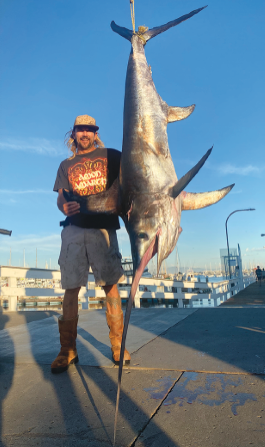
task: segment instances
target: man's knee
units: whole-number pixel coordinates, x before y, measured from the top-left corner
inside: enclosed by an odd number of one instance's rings
[[[119,293],[117,284],[115,284],[111,285],[103,286],[103,291],[104,289],[105,294],[111,297],[115,297],[120,294]]]

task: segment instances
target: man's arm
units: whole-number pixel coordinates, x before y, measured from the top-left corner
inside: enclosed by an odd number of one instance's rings
[[[67,202],[63,195],[63,190],[61,189],[60,188],[58,192],[57,203],[58,209],[65,215],[70,217],[71,216],[80,213],[80,204],[75,201]]]

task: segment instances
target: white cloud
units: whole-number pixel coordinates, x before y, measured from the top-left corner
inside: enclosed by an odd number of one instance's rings
[[[239,175],[246,176],[254,174],[260,174],[263,170],[264,172],[264,167],[260,167],[251,165],[251,164],[244,166],[235,166],[229,163],[218,166],[216,169],[223,175],[231,174],[235,174]]]
[[[21,252],[24,248],[28,252],[36,249],[50,252],[50,251],[54,250],[59,251],[61,244],[61,239],[60,234],[52,234],[47,236],[31,235],[21,236],[13,237],[15,236],[1,238],[1,251],[9,251],[11,246],[13,252]]]
[[[54,192],[50,190],[34,189],[36,190],[8,190],[0,189],[0,194],[6,194],[10,195],[15,194],[15,195],[22,194],[49,194],[53,193],[54,195]]]
[[[208,159],[203,168],[214,170],[218,171],[221,175],[236,174],[236,175],[245,176],[251,176],[259,175],[265,170],[265,166],[255,166],[251,164],[249,164],[245,166],[240,166],[229,163],[225,163],[218,165],[217,165],[213,163]],[[176,161],[175,162],[175,166],[176,168],[178,162],[180,163],[184,163],[188,165],[193,166],[199,161],[197,160],[191,161],[187,159],[180,159]],[[233,193],[236,194],[236,192]]]
[[[48,140],[44,138],[33,138],[21,139],[11,138],[7,138],[0,141],[0,150],[12,150],[25,152],[30,153],[34,153],[42,155],[55,156],[67,153],[67,149],[64,145],[62,141],[58,140]]]
[[[262,248],[250,248],[252,249],[247,248],[246,251],[247,252],[262,251],[264,251],[265,249],[265,247],[260,247]]]

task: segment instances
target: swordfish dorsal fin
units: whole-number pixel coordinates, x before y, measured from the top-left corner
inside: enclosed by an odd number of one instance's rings
[[[202,193],[188,193],[184,191],[181,194],[182,210],[192,210],[204,208],[209,206],[218,202],[228,194],[234,186],[236,184],[232,184],[227,187],[214,191]]]
[[[174,122],[180,120],[182,120],[186,118],[193,112],[195,108],[195,104],[192,105],[188,107],[175,107],[169,106],[168,113],[168,123]]]
[[[189,13],[184,15],[179,18],[169,22],[167,24],[152,28],[152,29],[148,30],[140,34],[144,37],[145,43],[157,35],[164,32],[165,31],[172,27],[173,27],[190,18],[194,15],[198,13],[202,10],[206,8],[207,6],[203,7],[195,10]],[[111,27],[113,31],[117,33],[126,39],[130,41],[133,35],[134,34],[132,30],[126,29],[128,28],[118,26],[113,20],[111,23]]]
[[[211,147],[196,165],[189,171],[169,190],[168,195],[175,199],[184,189],[188,184],[191,181],[201,168],[209,156],[211,152],[213,147]]]

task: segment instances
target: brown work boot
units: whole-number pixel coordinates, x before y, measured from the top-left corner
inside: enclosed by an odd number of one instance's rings
[[[67,370],[70,364],[78,363],[78,356],[76,348],[77,327],[78,317],[71,319],[67,320],[63,320],[62,315],[58,319],[59,330],[60,336],[61,349],[58,355],[51,365],[51,372],[55,374],[61,373]]]
[[[106,313],[107,323],[110,330],[109,335],[110,340],[111,344],[112,356],[115,364],[119,364],[121,344],[123,331],[123,312],[121,311],[122,312],[118,315],[113,315],[107,312]],[[125,364],[129,364],[131,358],[129,353],[125,348],[124,355],[124,362]]]

